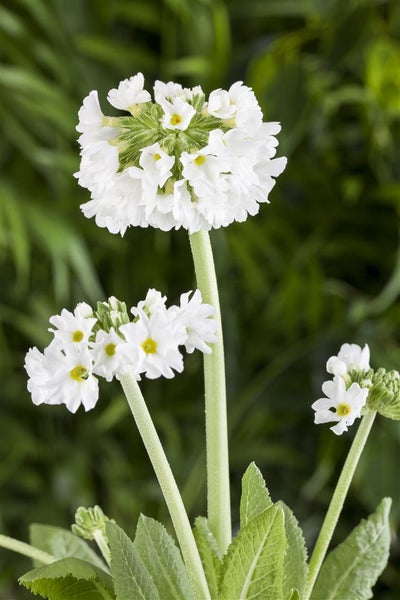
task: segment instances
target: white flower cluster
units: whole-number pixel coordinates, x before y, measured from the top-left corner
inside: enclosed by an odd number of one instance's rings
[[[65,404],[72,413],[82,404],[86,411],[94,407],[98,399],[98,376],[110,381],[129,370],[133,371],[138,380],[143,373],[147,378],[172,377],[183,370],[183,357],[180,349],[183,345],[190,354],[197,348],[204,353],[211,353],[210,343],[216,342],[216,321],[212,317],[215,311],[211,305],[203,303],[200,291],[190,292],[181,295],[179,306],[166,307],[166,297],[156,290],[150,288],[145,299],[131,309],[134,319],[130,320],[125,307],[125,314],[117,309],[123,304],[110,297],[109,303],[99,303],[97,313],[86,303],[79,303],[73,312],[63,309],[60,315],[52,316],[49,321],[55,327],[49,329],[55,336],[42,354],[35,346],[28,351],[25,361],[25,368],[28,374],[28,388],[34,404]]]
[[[112,233],[124,234],[129,226],[151,226],[165,230],[186,228],[190,233],[228,225],[234,221],[242,221],[259,211],[259,203],[268,202],[268,195],[275,183],[275,179],[286,167],[286,157],[274,158],[278,142],[275,136],[281,129],[278,122],[263,123],[261,110],[252,90],[238,81],[227,90],[218,89],[211,92],[207,100],[199,85],[189,90],[176,83],[156,81],[154,87],[154,103],[148,92],[143,89],[145,77],[140,73],[121,82],[117,88],[109,91],[107,99],[112,106],[131,114],[119,117],[106,117],[101,111],[97,91],[92,91],[84,100],[80,111],[77,129],[80,133],[81,159],[80,170],[75,174],[80,185],[91,191],[91,200],[80,206],[86,218],[94,217],[98,226],[105,227]]]
[[[361,414],[361,410],[365,406],[369,392],[369,387],[362,387],[356,382],[352,382],[352,378],[370,369],[369,360],[370,356],[368,344],[362,348],[356,344],[343,344],[337,356],[331,356],[327,362],[327,372],[333,375],[333,380],[325,381],[321,387],[326,397],[318,399],[311,405],[315,413],[313,421],[317,424],[331,422],[338,422],[330,429],[338,436],[348,429]]]

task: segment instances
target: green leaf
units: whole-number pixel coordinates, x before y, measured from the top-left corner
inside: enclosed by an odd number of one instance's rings
[[[65,529],[49,525],[35,524],[30,525],[30,543],[34,546],[50,554],[59,559],[69,557],[73,557],[81,559],[90,563],[106,571],[109,571],[105,563],[84,540]],[[36,562],[34,566],[38,566],[42,563]]]
[[[138,523],[134,542],[134,546],[144,565],[153,579],[157,588],[162,596],[163,600],[190,600],[193,596],[189,580],[180,552],[173,539],[167,532],[163,525],[157,521],[141,514]]]
[[[84,600],[115,600],[112,580],[110,576],[102,570],[91,564],[76,558],[70,557],[30,571],[19,579],[19,583],[34,593],[50,600]]]
[[[258,597],[264,600],[282,600],[283,565],[286,543],[284,525],[284,514],[281,506],[272,506],[252,520],[241,530],[230,546],[223,562],[220,590],[218,600],[248,600]]]
[[[114,583],[117,600],[132,600],[133,598],[144,600],[160,600],[160,596],[153,579],[149,573],[138,553],[132,541],[119,526],[111,522],[107,522],[106,527],[106,531],[111,553],[111,571]]]
[[[372,597],[372,587],[385,567],[389,556],[390,538],[390,531],[388,517],[391,504],[391,498],[384,498],[375,512],[367,520],[363,520],[350,534],[343,543],[338,546],[329,554],[322,567],[310,600],[342,600],[349,597],[353,600],[366,600]]]
[[[242,491],[240,503],[240,524],[241,528],[245,527],[249,522],[272,505],[273,504],[261,473],[253,461],[247,469],[242,479]]]
[[[294,514],[283,502],[280,501],[275,504],[283,509],[284,517],[284,522],[286,539],[287,545],[284,559],[283,574],[283,597],[291,600],[296,598],[295,591],[297,591],[297,597],[301,597],[305,587],[308,569],[307,560],[307,553],[303,533]]]
[[[218,543],[209,528],[208,521],[204,516],[196,518],[193,532],[203,565],[210,593],[212,598],[216,598],[218,593],[219,576],[222,563],[222,555],[219,549]]]

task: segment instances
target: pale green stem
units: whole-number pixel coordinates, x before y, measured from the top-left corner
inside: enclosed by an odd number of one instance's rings
[[[98,529],[93,531],[93,537],[104,558],[109,566],[110,566],[111,559],[110,550],[106,540],[102,532]]]
[[[8,549],[30,558],[38,561],[44,564],[50,564],[56,561],[57,558],[35,547],[28,544],[7,536],[0,534],[0,547]]]
[[[202,295],[203,302],[211,304],[216,310],[217,331],[218,341],[212,345],[212,354],[204,354],[204,361],[206,434],[208,520],[210,528],[223,554],[232,540],[231,520],[228,441],[226,397],[225,368],[223,337],[217,280],[215,270],[212,249],[208,232],[200,231],[189,235],[198,288]]]
[[[211,600],[204,571],[188,517],[177,485],[157,433],[138,384],[133,373],[120,375],[120,381],[132,413],[150,459],[165,499],[191,581],[197,598],[204,600]]]
[[[363,450],[376,415],[375,411],[366,413],[362,419],[339,478],[334,492],[314,549],[310,562],[307,583],[304,595],[303,600],[309,600],[315,583],[327,551],[335,528],[337,523],[350,485],[356,468]]]

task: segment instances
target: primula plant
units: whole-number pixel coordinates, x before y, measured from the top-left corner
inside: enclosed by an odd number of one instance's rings
[[[166,230],[184,228],[188,231],[198,289],[183,293],[177,305],[167,305],[167,298],[153,288],[129,310],[124,301],[111,297],[93,307],[81,301],[72,312],[65,308],[49,319],[53,340],[43,351],[31,347],[24,362],[33,404],[63,404],[74,414],[82,404],[86,411],[96,408],[99,398],[99,380],[119,380],[168,507],[175,535],[154,519],[140,515],[133,539],[98,507],[78,507],[71,530],[45,525],[32,524],[29,544],[0,534],[0,545],[32,558],[34,568],[20,577],[20,585],[49,600],[170,600],[244,600],[252,598],[271,600],[346,600],[371,598],[374,584],[387,563],[390,543],[389,514],[391,499],[384,498],[374,513],[360,523],[345,540],[328,553],[330,543],[361,454],[377,414],[400,420],[400,373],[371,368],[369,345],[343,344],[337,355],[328,359],[326,369],[331,378],[322,384],[323,397],[312,403],[315,424],[334,423],[330,430],[339,437],[360,419],[359,425],[310,558],[300,525],[284,501],[272,499],[257,465],[251,463],[243,475],[240,514],[233,517],[236,533],[232,539],[223,338],[217,284],[208,231],[257,214],[287,162],[285,158],[275,158],[279,123],[265,123],[253,91],[239,81],[226,90],[214,90],[207,98],[199,86],[189,90],[176,83],[154,83],[154,102],[145,87],[141,72],[108,92],[108,102],[124,115],[104,116],[95,90],[86,97],[79,113],[81,164],[76,177],[92,196],[81,208],[86,217],[95,217],[96,224],[122,236],[129,226],[151,226]],[[183,353],[197,350],[204,354],[206,454],[207,458],[207,515],[190,522],[175,479],[139,386],[141,378],[171,378],[184,370]]]

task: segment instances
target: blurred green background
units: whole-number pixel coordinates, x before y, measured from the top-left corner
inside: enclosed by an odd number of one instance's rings
[[[143,71],[149,92],[155,79],[178,81],[187,86],[201,84],[206,93],[240,79],[254,88],[266,120],[282,121],[279,154],[288,156],[288,166],[258,216],[211,233],[221,290],[227,353],[233,514],[236,520],[241,476],[252,459],[259,465],[275,500],[282,499],[296,512],[311,548],[354,432],[336,438],[326,426],[315,427],[310,405],[321,393],[326,361],[344,342],[369,343],[374,367],[400,368],[398,295],[400,288],[399,217],[400,4],[390,0],[46,0],[3,0],[0,9],[0,162],[0,383],[0,532],[27,540],[29,522],[45,522],[69,528],[77,506],[98,504],[133,535],[139,512],[168,521],[159,489],[118,384],[103,385],[101,399],[93,412],[70,415],[63,407],[33,406],[27,392],[23,357],[30,346],[49,343],[48,317],[83,300],[93,304],[114,294],[131,306],[144,296],[149,286],[160,289],[172,303],[195,283],[186,232],[131,229],[120,239],[81,216],[79,205],[90,198],[72,176],[79,166],[76,126],[78,108],[90,90],[97,89],[106,113],[105,93],[122,79]],[[192,517],[205,513],[203,414],[201,356],[190,355],[183,374],[170,381],[144,381],[142,388]],[[377,418],[334,541],[340,540],[387,495],[392,497],[393,548],[391,561],[376,589],[376,598],[391,600],[400,587],[398,526],[400,519],[400,424]],[[0,548],[0,599],[15,600],[32,597],[17,586],[16,578],[31,566],[29,561]]]

